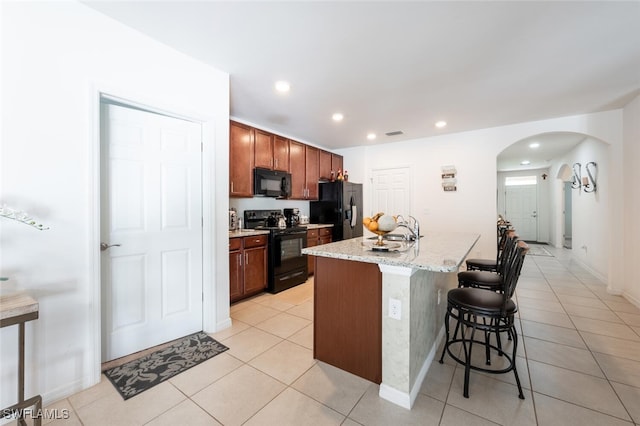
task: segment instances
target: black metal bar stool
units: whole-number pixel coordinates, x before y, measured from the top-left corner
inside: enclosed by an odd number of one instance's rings
[[[470,287],[481,288],[494,291],[502,291],[506,264],[507,266],[515,252],[518,240],[518,237],[514,230],[506,233],[506,240],[499,259],[497,263],[497,267],[495,272],[491,272],[484,270],[461,271],[457,274],[459,287]]]
[[[497,227],[497,238],[496,257],[495,259],[473,258],[466,260],[466,268],[469,272],[475,270],[480,271],[497,272],[500,262],[501,255],[505,247],[509,233],[512,229],[510,224],[507,222],[500,222],[499,220]]]
[[[479,288],[468,287],[449,290],[447,297],[447,311],[445,317],[446,341],[439,361],[442,365],[446,352],[457,362],[465,366],[464,389],[463,393],[464,397],[469,398],[469,383],[470,369],[495,374],[500,374],[513,371],[517,385],[520,399],[525,399],[516,368],[516,355],[518,339],[514,321],[517,305],[512,299],[528,247],[525,242],[519,241],[515,253],[505,267],[504,291],[500,293]],[[506,358],[508,364],[505,368],[494,369],[473,365],[471,361],[473,343],[482,345],[486,351],[488,365],[490,365],[489,354],[491,350]],[[508,354],[500,346],[491,344],[489,335],[494,332],[497,336],[506,331],[513,339],[512,353]],[[463,351],[463,358],[454,354],[450,346],[461,343]],[[456,321],[456,330],[452,337],[450,333],[450,320]],[[485,335],[483,341],[475,334],[478,330]]]

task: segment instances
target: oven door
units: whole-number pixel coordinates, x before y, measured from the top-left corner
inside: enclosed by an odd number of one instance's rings
[[[302,249],[306,247],[306,231],[299,232],[276,235],[274,237],[274,251],[273,249],[275,273],[277,274],[296,269],[306,264],[306,256],[301,253]]]
[[[307,257],[300,252],[306,245],[306,231],[301,231],[274,235],[271,251],[273,270],[273,275],[270,279],[270,292],[278,292],[302,283],[306,281],[308,276],[307,267]]]

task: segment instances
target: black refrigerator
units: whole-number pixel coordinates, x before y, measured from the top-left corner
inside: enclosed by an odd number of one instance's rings
[[[337,181],[333,182],[319,182],[319,201],[310,201],[310,223],[333,224],[333,230],[332,241],[339,241],[363,236],[362,213],[362,192],[362,184],[342,181]]]

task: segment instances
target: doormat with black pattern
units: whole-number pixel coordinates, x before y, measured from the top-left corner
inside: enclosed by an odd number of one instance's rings
[[[229,349],[203,332],[199,332],[184,338],[169,346],[142,357],[105,371],[104,373],[125,400],[138,394]]]

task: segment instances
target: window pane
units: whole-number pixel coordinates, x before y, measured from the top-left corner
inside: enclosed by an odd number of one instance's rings
[[[533,176],[514,176],[505,178],[505,186],[511,186],[532,185],[537,185],[537,176]]]

